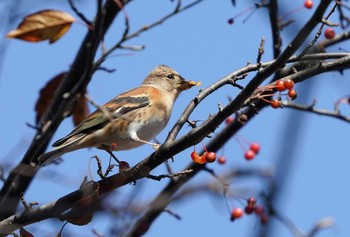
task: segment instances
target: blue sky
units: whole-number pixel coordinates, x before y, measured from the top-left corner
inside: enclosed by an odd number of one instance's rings
[[[235,9],[229,0],[208,0],[130,41],[127,45],[145,45],[146,49],[139,52],[118,51],[105,62],[104,66],[117,69],[115,73],[97,72],[88,88],[89,94],[101,105],[122,91],[138,86],[146,75],[158,64],[168,64],[189,80],[202,81],[202,87],[206,87],[233,71],[255,61],[261,37],[265,37],[265,52],[262,61],[271,61],[271,35],[266,9],[258,10],[244,23],[245,15],[237,19],[233,25],[226,24],[229,18],[254,4],[250,1],[238,1]],[[210,165],[218,173],[240,166],[247,167],[272,167],[280,146],[289,154],[288,143],[293,139],[294,133],[282,135],[286,126],[292,127],[301,121],[302,135],[298,139],[289,174],[278,210],[307,232],[315,222],[322,218],[331,216],[336,220],[337,228],[323,231],[317,236],[348,236],[350,229],[348,222],[348,208],[346,202],[350,197],[346,184],[350,166],[347,136],[349,125],[339,120],[283,109],[274,110],[267,108],[240,131],[240,135],[261,144],[262,151],[253,162],[245,162],[243,152],[235,140],[231,140],[220,153],[228,157],[226,166]],[[34,107],[39,91],[48,80],[57,74],[68,69],[87,30],[81,24],[73,24],[69,32],[52,46],[45,42],[33,44],[17,40],[1,39],[8,44],[0,75],[0,105],[9,117],[0,124],[1,163],[14,166],[22,157],[35,133],[26,124],[35,122]],[[152,227],[147,236],[186,236],[192,231],[201,236],[212,236],[219,233],[223,236],[246,236],[257,232],[259,223],[255,217],[247,216],[233,223],[229,221],[229,214],[222,198],[215,199],[202,194],[170,207],[183,218],[179,221],[167,214],[162,214]],[[37,201],[41,204],[54,200],[78,188],[83,177],[89,174],[89,157],[96,154],[106,156],[100,151],[89,149],[65,155],[62,165],[45,167],[41,170],[25,196],[28,201]],[[338,72],[328,73],[296,85],[299,95],[298,102],[310,103],[316,97],[317,107],[332,110],[334,101],[349,93],[350,83],[349,74],[346,70],[341,78]],[[131,32],[153,22],[172,10],[175,4],[170,1],[155,0],[147,4],[143,1],[135,1],[125,8],[130,18]],[[201,120],[216,112],[218,103],[226,104],[228,96],[234,97],[238,93],[237,89],[227,87],[209,97],[196,110],[190,118]],[[167,127],[157,138],[162,141],[187,104],[198,93],[198,87],[184,92],[177,101],[170,121]],[[67,4],[52,1],[44,6],[37,0],[29,4],[21,3],[19,9],[20,16],[44,9],[53,8],[72,13]],[[298,22],[282,33],[285,47],[300,26],[304,24],[313,11],[304,9],[289,16]],[[145,190],[139,198],[140,202],[145,202],[158,193],[168,181],[159,182],[144,180],[137,184]],[[105,227],[110,221],[98,216],[86,227],[67,226],[72,232],[92,236],[91,229],[96,229],[103,233]],[[134,150],[118,153],[119,158],[134,164],[152,152],[152,148],[144,146]],[[119,38],[124,21],[120,15],[106,37],[106,48],[110,47]],[[189,164],[191,149],[175,156],[174,170],[179,170]],[[69,133],[73,126],[69,117],[60,126],[53,141]],[[60,223],[46,228],[41,223],[30,226],[29,230],[41,229],[45,233],[54,233],[60,229]],[[242,187],[252,190],[259,183],[256,179],[246,182],[233,182],[230,188]],[[89,17],[93,16],[95,4],[77,2],[78,7]],[[304,4],[301,0],[281,4],[283,14]],[[285,226],[280,223],[275,236],[292,236]],[[203,173],[194,179],[191,184],[213,180],[211,176]],[[129,185],[120,189],[120,195],[126,195],[136,187]],[[346,114],[350,113],[348,105],[342,105],[341,110]],[[158,167],[153,174],[165,173],[164,167]],[[6,7],[6,2],[0,2],[0,12]],[[1,35],[6,35],[7,29],[1,26]],[[343,48],[348,49],[348,44],[342,44]],[[252,78],[251,74],[242,84]],[[181,135],[190,129],[184,128]],[[18,18],[13,27],[20,23]],[[336,46],[331,51],[339,51]],[[330,19],[336,21],[336,16]],[[184,0],[184,4],[191,2]]]

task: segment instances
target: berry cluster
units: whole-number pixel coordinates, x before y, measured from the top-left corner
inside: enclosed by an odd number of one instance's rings
[[[250,160],[254,159],[257,154],[258,154],[260,150],[260,144],[255,142],[250,144],[249,150],[245,151],[244,156],[246,160]]]
[[[233,208],[231,212],[230,220],[233,221],[242,217],[244,213],[248,214],[249,215],[254,213],[260,218],[260,222],[263,224],[266,224],[268,220],[268,215],[267,215],[263,206],[257,204],[257,200],[253,197],[251,197],[247,200],[247,204],[244,209],[244,212],[242,208]]]
[[[271,101],[264,98],[265,97],[270,97],[274,95],[275,94],[265,94],[260,96],[259,98],[270,104],[272,108],[276,109],[280,107],[281,107],[281,92],[288,90],[288,92],[286,95],[291,99],[295,99],[297,95],[297,93],[295,89],[294,88],[294,81],[290,79],[285,79],[287,80],[277,80],[273,86],[265,86],[261,88],[258,88],[262,91],[260,93],[272,90],[273,89],[275,89],[279,94],[277,99],[272,99]]]
[[[206,148],[204,146],[205,152],[201,155],[199,155],[196,151],[194,147],[194,151],[191,153],[191,157],[194,162],[200,164],[205,164],[206,162],[211,163],[215,162],[216,158],[217,157],[215,152],[208,152]],[[224,161],[219,161],[219,163],[223,162]],[[226,161],[225,159],[224,164]]]
[[[253,160],[255,157],[260,151],[260,144],[257,142],[252,142],[245,138],[246,137],[241,136],[237,136],[236,139],[236,140],[244,151],[244,158],[249,161],[249,160]],[[248,144],[249,145],[249,149],[246,149],[243,143],[241,142],[244,142]]]

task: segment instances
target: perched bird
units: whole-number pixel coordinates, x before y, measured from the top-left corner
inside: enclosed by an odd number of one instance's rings
[[[90,147],[94,147],[105,150],[111,154],[112,150],[127,150],[147,144],[157,147],[158,144],[148,142],[162,131],[168,122],[176,99],[181,92],[190,88],[197,84],[193,81],[187,81],[179,75],[176,71],[165,65],[160,65],[155,68],[146,78],[140,87],[135,88],[125,92],[117,96],[95,111],[86,118],[66,136],[60,139],[52,145],[56,148],[42,155],[38,159],[38,165],[41,166],[49,163],[63,154],[80,149]]]

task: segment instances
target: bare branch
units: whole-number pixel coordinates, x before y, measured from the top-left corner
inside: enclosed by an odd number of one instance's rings
[[[315,114],[320,115],[326,116],[338,119],[346,122],[350,122],[350,116],[345,116],[341,114],[339,110],[329,111],[331,110],[319,109],[315,108],[316,102],[316,100],[315,100],[309,105],[304,105],[293,103],[290,101],[282,101],[282,103],[283,107],[290,108],[302,111],[310,112]]]

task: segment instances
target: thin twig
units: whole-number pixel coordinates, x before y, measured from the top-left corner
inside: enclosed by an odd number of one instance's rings
[[[338,119],[346,122],[350,122],[350,116],[347,117],[347,116],[342,115],[339,111],[335,110],[333,111],[322,109],[318,109],[314,107],[315,105],[315,101],[309,105],[304,105],[293,103],[290,101],[282,101],[282,106],[288,108],[290,108],[302,111],[310,112],[315,114],[320,115],[326,116]]]
[[[80,12],[76,7],[73,2],[73,0],[68,0],[69,4],[72,9],[79,17],[86,25],[87,23],[88,28],[90,29],[92,25],[91,21],[88,20],[83,13]]]

